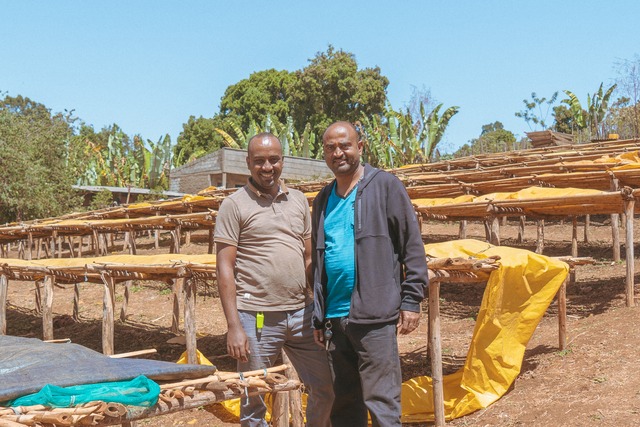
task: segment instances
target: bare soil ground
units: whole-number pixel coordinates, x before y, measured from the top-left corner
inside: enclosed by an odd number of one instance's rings
[[[588,244],[583,241],[580,227],[579,256],[590,256],[598,260],[595,265],[578,267],[576,283],[568,286],[568,349],[558,351],[558,329],[555,302],[551,305],[528,345],[521,372],[510,391],[501,399],[486,409],[447,423],[453,426],[640,426],[640,375],[637,371],[640,337],[636,322],[640,323],[640,309],[625,307],[625,264],[612,262],[611,230],[606,217],[592,219]],[[155,347],[159,351],[153,358],[175,362],[184,350],[184,345],[169,343],[175,336],[169,332],[171,320],[171,294],[166,283],[137,282],[132,289],[127,321],[116,324],[115,347],[117,353]],[[484,287],[475,285],[446,285],[441,290],[442,331],[445,374],[455,372],[463,365]],[[56,288],[54,299],[54,338],[69,338],[74,342],[99,351],[101,346],[102,286],[85,284],[81,288],[81,322],[74,322],[72,318],[73,287]],[[225,342],[226,323],[213,284],[200,284],[197,302],[198,349],[221,370],[235,371],[235,362],[226,355]],[[8,331],[10,335],[42,337],[41,318],[35,311],[33,282],[9,282]],[[427,349],[427,322],[425,316],[418,331],[399,339],[404,379],[431,374]],[[143,421],[139,425],[160,426],[234,426],[239,425],[215,406],[173,414]],[[571,223],[553,223],[546,226],[545,254],[550,256],[569,255],[571,250]],[[534,250],[536,234],[535,223],[527,223],[524,244],[516,244],[517,224],[513,222],[502,228],[502,244]],[[457,239],[458,224],[429,223],[423,226],[431,242]],[[192,235],[192,243],[183,247],[183,253],[206,253],[205,233]],[[484,230],[480,224],[470,224],[467,238],[484,239]],[[151,239],[141,239],[138,244],[139,254],[151,254],[155,252]],[[121,305],[123,286],[118,286],[116,302]],[[168,252],[168,240],[162,244],[160,252]],[[636,259],[636,271],[640,271],[640,260]]]

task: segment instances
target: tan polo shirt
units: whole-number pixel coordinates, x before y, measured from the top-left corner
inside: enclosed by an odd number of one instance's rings
[[[268,194],[262,193],[249,183],[224,199],[218,212],[214,235],[214,241],[237,246],[235,277],[238,309],[252,311],[279,311],[299,309],[311,302],[306,291],[306,281],[304,261],[304,240],[311,237],[311,224],[308,203],[303,193],[294,189],[287,189],[283,182],[280,183],[280,191],[274,199]]]

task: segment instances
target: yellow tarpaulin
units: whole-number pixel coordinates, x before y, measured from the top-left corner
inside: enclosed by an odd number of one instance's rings
[[[504,395],[520,372],[525,348],[532,334],[568,273],[568,266],[564,263],[529,251],[501,246],[494,246],[475,240],[459,240],[450,242],[425,245],[427,255],[434,257],[464,257],[471,256],[482,258],[499,254],[501,267],[490,275],[483,298],[465,363],[462,369],[443,378],[446,419],[453,419],[486,407]],[[431,378],[425,376],[412,379],[402,384],[402,422],[421,422],[433,420],[433,399]]]

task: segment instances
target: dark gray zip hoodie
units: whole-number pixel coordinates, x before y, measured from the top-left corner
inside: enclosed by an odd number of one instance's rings
[[[352,295],[349,318],[351,322],[364,324],[385,323],[398,320],[400,310],[418,312],[428,281],[428,272],[423,243],[415,212],[403,184],[394,175],[365,164],[364,176],[357,189],[354,211],[356,282]],[[324,224],[326,204],[335,180],[320,191],[313,202],[312,225],[312,247],[315,251],[312,260],[314,283],[314,327],[320,330],[324,321],[327,277],[324,267],[324,251],[325,247]]]

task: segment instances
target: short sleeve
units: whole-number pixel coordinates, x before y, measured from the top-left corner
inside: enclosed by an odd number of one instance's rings
[[[305,196],[304,201],[303,207],[304,211],[304,226],[303,237],[305,240],[311,238],[311,221],[310,210]]]
[[[240,233],[240,221],[241,223],[240,213],[237,205],[233,199],[229,198],[225,198],[221,204],[217,214],[214,235],[214,241],[228,244],[235,246],[238,246]]]

